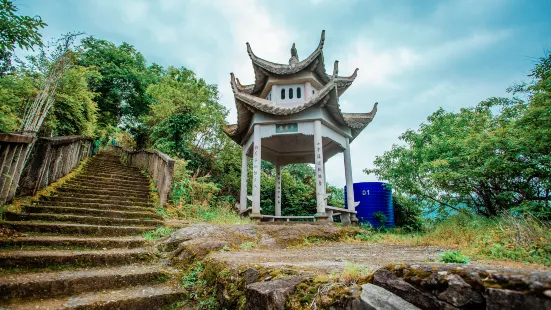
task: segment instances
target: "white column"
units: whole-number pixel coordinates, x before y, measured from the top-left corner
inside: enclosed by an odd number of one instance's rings
[[[242,157],[241,178],[240,202],[240,212],[246,209],[247,205],[247,196],[248,166],[247,151],[246,146],[243,146]]]
[[[253,183],[252,194],[253,198],[252,205],[252,214],[260,215],[260,200],[261,178],[261,140],[260,125],[256,124],[258,125],[254,125],[253,139]]]
[[[275,194],[275,216],[281,216],[281,167],[278,162],[276,166],[276,175]]]
[[[280,96],[279,89],[278,85],[273,85],[271,90],[272,94],[272,103],[279,104],[280,102]]]
[[[345,145],[346,149],[344,151],[344,160],[346,184],[347,205],[347,209],[351,210],[355,210],[355,204],[353,186],[352,172],[351,157],[350,149],[349,138],[345,138]],[[352,221],[356,220],[357,222],[356,216],[352,216]]]
[[[326,194],[325,187],[323,150],[322,138],[321,129],[321,121],[317,119],[314,123],[314,146],[315,150],[314,154],[315,158],[316,182],[316,193],[317,207],[316,220],[328,220],[325,212],[325,202]]]
[[[324,187],[324,192],[327,193],[327,187],[326,176],[325,161],[323,164],[323,171]],[[327,203],[327,198],[325,198],[325,206],[329,205]]]

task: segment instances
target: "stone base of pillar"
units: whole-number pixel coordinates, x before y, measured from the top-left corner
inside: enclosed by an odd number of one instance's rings
[[[314,215],[316,222],[328,223],[328,214],[324,213],[317,213]]]
[[[260,222],[262,219],[262,215],[259,213],[251,213],[249,216],[250,219],[254,222]]]
[[[352,225],[358,225],[359,221],[355,214],[352,214],[350,218]]]

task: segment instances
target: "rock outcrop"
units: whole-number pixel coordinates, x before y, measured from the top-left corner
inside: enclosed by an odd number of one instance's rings
[[[277,280],[258,282],[246,286],[247,310],[283,310],[288,296],[294,291],[296,287],[303,279],[302,277],[299,276],[295,277],[289,277]]]
[[[350,303],[347,310],[416,310],[420,309],[398,296],[378,286],[371,284],[366,284],[361,286],[361,293],[360,298],[352,301]]]
[[[373,276],[373,284],[380,286],[422,309],[523,309],[538,310],[551,309],[551,297],[545,292],[550,292],[551,286],[551,273],[540,271],[528,271],[508,269],[493,270],[482,266],[443,264],[427,264],[425,265],[397,265],[376,271]]]

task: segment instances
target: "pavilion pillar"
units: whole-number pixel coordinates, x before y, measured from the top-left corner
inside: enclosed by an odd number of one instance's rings
[[[279,163],[276,166],[276,174],[275,195],[275,216],[281,216],[281,167]]]
[[[247,149],[244,145],[242,155],[241,179],[240,200],[240,212],[244,211],[247,207],[247,197],[248,165],[247,153]]]
[[[262,217],[260,214],[260,175],[262,158],[261,153],[262,148],[261,143],[262,139],[260,137],[260,125],[256,124],[258,125],[254,125],[253,140],[253,193],[252,198],[253,204],[252,211],[250,217],[252,219],[260,220]]]
[[[345,141],[344,160],[346,184],[347,205],[347,209],[355,211],[355,205],[353,185],[352,172],[351,156],[350,149],[349,138],[346,138]],[[351,221],[357,224],[358,220],[355,214],[351,215]]]
[[[261,128],[259,124],[254,125],[253,140],[253,176],[252,199],[252,210],[250,218],[260,220],[261,217],[260,212],[260,200],[261,178]]]
[[[314,149],[316,177],[316,194],[317,206],[316,221],[327,221],[328,218],[325,209],[326,205],[325,174],[324,169],[323,146],[321,128],[321,120],[314,120]]]

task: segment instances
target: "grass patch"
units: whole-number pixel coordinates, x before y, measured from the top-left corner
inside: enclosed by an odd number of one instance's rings
[[[530,214],[520,215],[508,213],[499,217],[489,218],[464,214],[457,214],[422,231],[416,232],[405,232],[399,229],[392,229],[381,231],[362,227],[354,239],[361,242],[400,244],[427,246],[438,246],[460,250],[462,254],[474,259],[501,260],[540,264],[551,267],[551,224],[540,220]]]
[[[157,228],[157,229],[145,232],[143,235],[144,239],[148,240],[149,241],[155,241],[160,239],[172,233],[173,229],[169,227],[161,226]]]
[[[240,249],[246,250],[256,247],[257,244],[254,242],[245,242],[240,245]]]
[[[352,262],[347,262],[345,268],[342,273],[338,279],[338,282],[348,284],[356,284],[362,279],[366,278],[366,277],[373,272],[366,266],[360,265],[356,263]]]
[[[181,284],[186,291],[186,301],[180,302],[171,307],[178,310],[180,307],[191,306],[195,309],[207,309],[211,310],[218,309],[218,304],[216,300],[216,290],[213,289],[212,282],[210,285],[205,278],[205,267],[200,261],[195,262],[181,278]]]
[[[447,263],[451,263],[468,264],[470,260],[467,256],[463,255],[459,250],[455,251],[447,251],[443,253],[442,254],[441,261]]]

